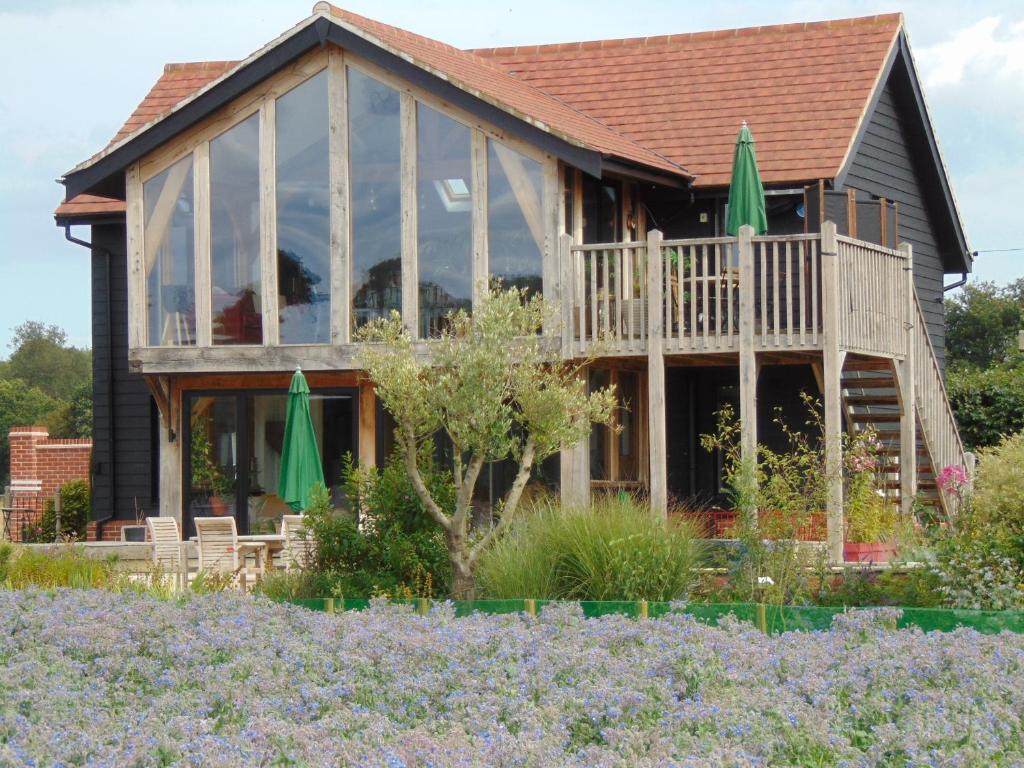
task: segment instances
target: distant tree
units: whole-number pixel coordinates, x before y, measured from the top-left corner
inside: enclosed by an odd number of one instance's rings
[[[987,368],[996,365],[1014,365],[1024,362],[1024,356],[1017,349],[1017,334],[1024,326],[1024,277],[1002,287],[990,282],[980,282],[967,285],[959,294],[945,302],[946,324],[946,355],[950,367],[968,367]]]
[[[0,380],[0,479],[5,484],[9,481],[10,457],[8,434],[12,426],[31,425],[41,423],[45,424],[49,415],[59,408],[60,403],[44,392],[17,379]]]
[[[68,438],[82,438],[91,437],[92,431],[92,386],[90,382],[84,382],[72,394],[70,402],[60,401],[62,406],[49,417],[47,424],[52,435]]]
[[[87,349],[80,349],[68,346],[66,333],[56,325],[48,325],[35,321],[28,321],[15,328],[10,346],[13,351],[2,372],[4,379],[20,379],[30,386],[41,390],[53,398],[70,402],[78,388],[91,380],[91,352]]]

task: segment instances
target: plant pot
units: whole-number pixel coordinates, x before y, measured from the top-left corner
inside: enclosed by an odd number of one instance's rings
[[[897,553],[897,544],[889,542],[844,542],[844,562],[863,563],[887,563],[894,559]]]
[[[146,525],[126,525],[121,528],[121,542],[146,542]]]

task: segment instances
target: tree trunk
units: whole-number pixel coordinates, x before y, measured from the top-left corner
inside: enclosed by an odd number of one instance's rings
[[[455,600],[473,600],[475,596],[475,583],[472,569],[464,562],[464,555],[451,552],[450,556],[452,572],[451,597]]]

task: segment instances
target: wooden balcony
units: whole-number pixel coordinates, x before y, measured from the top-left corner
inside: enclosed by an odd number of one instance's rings
[[[741,246],[739,238],[710,238],[660,241],[652,264],[649,241],[605,244],[567,245],[567,263],[563,263],[563,348],[569,356],[594,354],[622,356],[647,354],[652,325],[651,301],[660,302],[662,348],[666,354],[738,353],[743,322],[749,322],[755,351],[821,351],[826,342],[825,314],[834,311],[838,321],[836,342],[843,351],[903,359],[913,318],[906,276],[910,266],[908,253],[836,235],[834,259],[823,261],[822,234],[798,235],[753,237]],[[837,299],[832,307],[825,303],[825,289],[833,280]],[[741,309],[747,298],[753,315],[747,319]]]

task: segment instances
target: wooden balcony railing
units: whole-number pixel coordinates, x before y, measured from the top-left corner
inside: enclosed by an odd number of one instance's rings
[[[839,295],[842,305],[837,308],[840,347],[848,351],[874,355],[892,355],[903,356],[907,347],[908,331],[917,319],[910,316],[912,303],[908,294],[909,286],[906,272],[912,268],[907,253],[842,236],[837,236]]]

